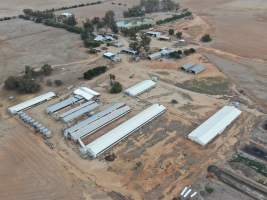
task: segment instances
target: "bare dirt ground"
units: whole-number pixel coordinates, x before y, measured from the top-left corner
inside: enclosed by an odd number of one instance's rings
[[[245,57],[254,58],[267,59],[267,48],[266,50],[267,41],[266,37],[267,33],[266,24],[267,2],[263,0],[225,0],[203,0],[200,4],[193,0],[183,0],[182,5],[190,8],[195,12],[206,20],[210,24],[216,38],[213,47],[218,49]]]
[[[14,20],[13,19],[11,24],[9,21],[1,22],[0,25],[0,60],[1,64],[0,73],[0,83],[2,83],[7,76],[14,75],[24,70],[25,65],[29,65],[33,67],[40,67],[44,64],[47,63],[51,65],[68,63],[88,58],[89,56],[83,46],[79,35],[70,33],[64,30],[48,27],[28,21],[18,19]]]
[[[103,17],[107,11],[112,10],[113,10],[116,15],[116,17],[120,18],[123,17],[123,12],[127,10],[129,8],[139,3],[139,1],[123,0],[116,0],[112,1],[107,1],[101,4],[90,6],[83,7],[72,9],[65,10],[64,12],[70,12],[74,14],[75,14],[75,16],[79,18],[80,21],[82,21],[88,18],[90,19],[94,17]],[[62,13],[62,11],[57,11],[59,12],[55,12],[58,14]]]
[[[0,146],[0,159],[1,163],[0,170],[0,176],[1,180],[0,185],[0,199],[11,200],[19,199],[36,200],[67,199],[73,200],[82,199],[95,199],[95,198],[108,200],[110,198],[101,191],[96,189],[94,185],[87,180],[85,176],[83,180],[77,177],[79,176],[74,176],[67,164],[56,153],[51,150],[43,143],[43,139],[33,134],[33,132],[15,119],[13,118],[0,121],[0,126],[1,130],[0,135],[1,139]]]

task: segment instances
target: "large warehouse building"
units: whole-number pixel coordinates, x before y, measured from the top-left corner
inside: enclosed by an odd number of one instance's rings
[[[188,136],[189,139],[203,146],[207,145],[210,142],[218,135],[222,133],[228,125],[229,126],[241,113],[241,111],[233,106],[225,106],[217,112],[202,124],[190,133]]]
[[[153,104],[153,105],[149,107],[120,125],[117,127],[113,129],[104,135],[103,135],[87,145],[81,148],[81,154],[85,155],[85,154],[89,153],[92,157],[96,158],[97,157],[101,154],[115,145],[119,142],[124,139],[135,131],[139,129],[143,126],[162,114],[167,110],[164,106],[157,104]]]

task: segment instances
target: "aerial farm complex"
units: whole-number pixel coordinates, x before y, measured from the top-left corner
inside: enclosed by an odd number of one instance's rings
[[[91,0],[64,1],[37,0],[33,1],[10,1],[0,3],[0,166],[0,200],[79,200],[257,200],[267,200],[267,57],[266,24],[267,2],[260,0],[231,0],[227,1],[213,0],[196,1],[192,0],[113,0],[95,1]]]

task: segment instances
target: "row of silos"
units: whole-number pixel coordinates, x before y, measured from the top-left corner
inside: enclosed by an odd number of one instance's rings
[[[51,138],[52,137],[52,133],[51,130],[50,130],[43,125],[39,122],[34,119],[24,112],[20,111],[22,112],[18,112],[18,115],[21,120],[32,127],[38,132],[42,134],[43,136],[47,138]]]

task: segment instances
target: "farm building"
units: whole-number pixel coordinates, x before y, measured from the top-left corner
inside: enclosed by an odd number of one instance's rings
[[[48,114],[57,112],[58,111],[64,108],[74,104],[78,102],[83,101],[83,98],[81,96],[77,95],[75,96],[73,96],[66,99],[55,104],[51,105],[47,107],[46,111]]]
[[[198,64],[194,65],[191,69],[190,67],[189,72],[193,73],[194,74],[198,74],[204,71],[205,69],[205,67],[204,66],[200,64]]]
[[[159,37],[158,35],[158,40],[169,41],[170,39],[170,37],[162,35],[160,35]]]
[[[110,52],[105,52],[103,55],[103,57],[107,58],[113,61],[118,62],[121,60],[118,56]]]
[[[89,153],[91,156],[95,158],[109,149],[127,137],[131,134],[162,114],[167,110],[164,106],[157,104],[153,104],[153,105],[149,107],[125,122],[124,122],[104,135],[103,135],[87,145],[81,147],[80,151],[82,155],[85,155]]]
[[[203,146],[207,145],[210,142],[218,135],[222,133],[228,125],[229,126],[241,113],[242,112],[233,106],[225,106],[217,112],[202,124],[190,133],[188,136],[189,139]]]
[[[28,109],[38,104],[42,103],[51,99],[55,97],[57,95],[53,92],[49,92],[44,94],[28,100],[14,106],[8,108],[8,111],[12,114],[17,114],[17,112],[27,109]]]
[[[125,48],[121,50],[122,53],[126,53],[132,55],[137,55],[138,52],[134,50],[127,48]]]
[[[152,37],[157,37],[157,38],[161,36],[161,33],[159,32],[149,31],[147,32],[146,33],[146,34]]]
[[[151,89],[156,86],[156,82],[155,82],[151,80],[145,80],[125,90],[125,93],[130,96],[134,96],[133,97],[137,96],[146,91]]]
[[[158,52],[148,55],[148,58],[151,60],[156,60],[161,58],[162,56],[161,52]]]
[[[82,128],[75,132],[71,134],[71,139],[75,141],[76,141],[81,138],[85,137],[94,133],[98,130],[106,126],[116,120],[122,117],[128,113],[132,109],[128,106],[124,106],[110,113]]]
[[[117,103],[109,107],[104,110],[97,113],[84,120],[79,122],[73,126],[64,130],[64,136],[68,138],[71,134],[79,130],[93,122],[96,121],[105,116],[122,107],[126,105],[125,103]]]
[[[73,94],[74,93],[76,95],[82,96],[84,99],[89,100],[95,99],[99,97],[100,95],[99,93],[87,87],[79,87],[78,89],[74,90]]]
[[[205,70],[205,66],[204,66],[200,64],[194,64],[188,63],[181,66],[182,71],[183,70],[190,73],[197,74],[198,74],[204,71]]]

